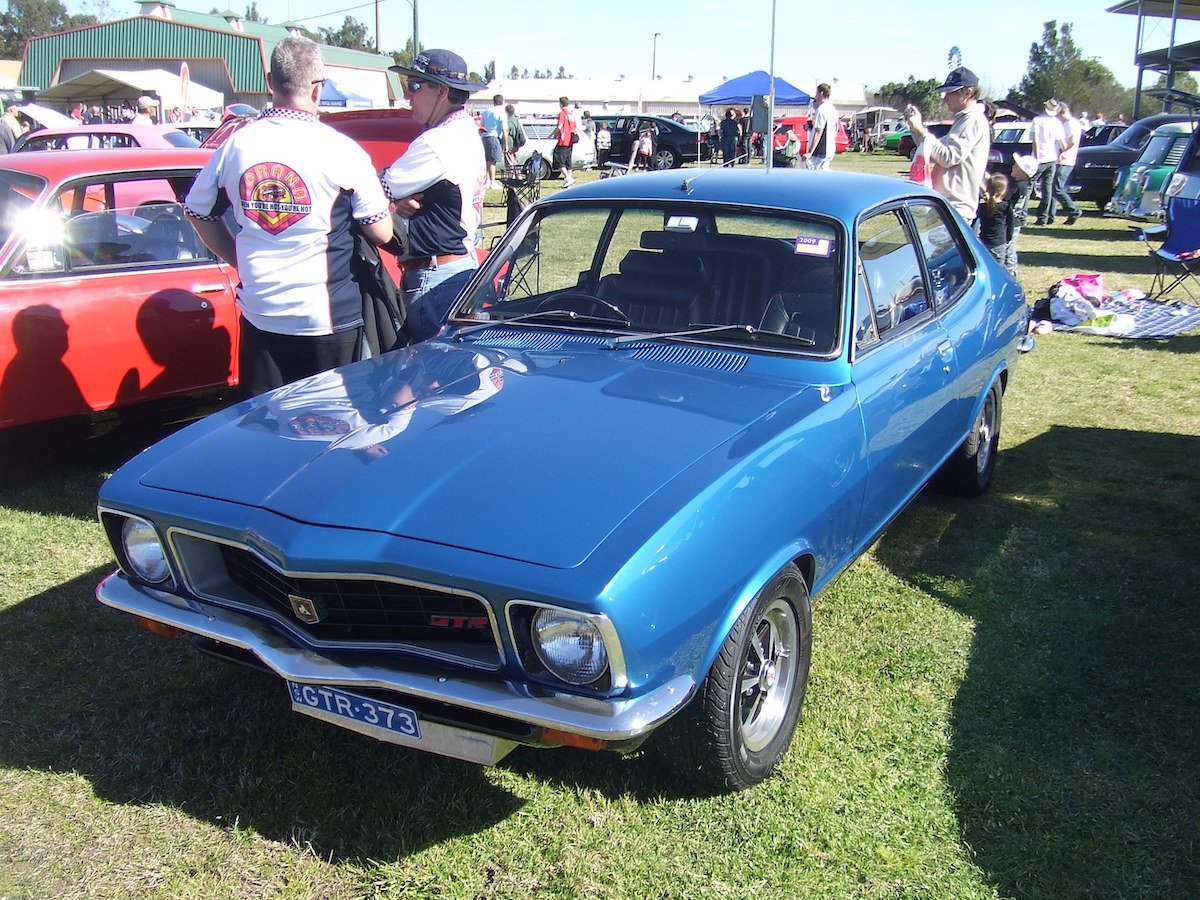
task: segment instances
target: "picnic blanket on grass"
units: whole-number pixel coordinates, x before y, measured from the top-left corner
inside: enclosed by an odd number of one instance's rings
[[[1159,339],[1174,336],[1200,328],[1200,307],[1183,302],[1164,303],[1147,299],[1139,300],[1113,299],[1096,311],[1101,318],[1115,314],[1132,316],[1134,320],[1132,328],[1110,336],[1137,339]],[[1055,322],[1053,330],[1097,334],[1105,334],[1103,330],[1092,326],[1088,322],[1072,327]]]

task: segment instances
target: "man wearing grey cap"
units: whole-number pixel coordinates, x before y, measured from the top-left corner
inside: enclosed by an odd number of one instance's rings
[[[151,97],[143,95],[137,99],[138,112],[132,117],[131,124],[140,125],[151,125],[155,124],[154,117],[157,113],[158,105],[158,101]]]
[[[464,58],[448,50],[430,49],[419,54],[410,66],[390,67],[405,77],[404,94],[414,118],[426,128],[382,175],[384,189],[407,228],[400,228],[404,272],[402,285],[407,312],[405,328],[412,343],[434,337],[454,300],[479,265],[475,250],[481,220],[486,180],[484,152],[475,120],[463,109],[470,94],[487,86],[470,80]]]
[[[969,224],[976,219],[982,180],[985,173],[990,143],[989,128],[982,105],[978,100],[978,78],[968,68],[958,67],[950,72],[945,83],[937,88],[954,118],[950,131],[940,140],[925,128],[920,111],[912,105],[907,106],[905,118],[915,142],[924,141],[932,167],[933,188],[945,197]]]

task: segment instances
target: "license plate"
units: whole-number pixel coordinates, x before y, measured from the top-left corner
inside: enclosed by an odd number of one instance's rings
[[[380,732],[395,734],[406,742],[422,740],[418,715],[412,710],[389,703],[364,697],[335,687],[288,682],[293,708],[300,712],[362,732],[383,736]]]

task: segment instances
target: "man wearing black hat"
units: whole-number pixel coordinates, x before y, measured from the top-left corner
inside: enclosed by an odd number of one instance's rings
[[[401,231],[404,297],[407,308],[406,332],[413,343],[435,336],[454,300],[479,264],[474,250],[481,221],[486,178],[485,158],[476,122],[463,109],[470,94],[487,86],[469,80],[464,59],[451,51],[434,49],[421,52],[410,67],[396,66],[391,68],[405,77],[404,95],[416,120],[426,129],[383,174],[384,190],[394,202],[396,212],[408,225]]]
[[[978,78],[969,69],[958,67],[950,72],[945,83],[937,88],[950,111],[955,117],[950,131],[940,140],[925,129],[920,111],[912,105],[907,106],[905,118],[915,142],[924,141],[932,164],[934,189],[947,198],[969,224],[975,221],[990,145],[989,129],[982,103],[978,102]]]

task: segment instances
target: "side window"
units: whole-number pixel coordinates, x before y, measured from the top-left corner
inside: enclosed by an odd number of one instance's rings
[[[858,231],[858,255],[879,338],[884,339],[891,332],[930,309],[928,293],[922,276],[918,252],[898,210],[890,210],[871,217],[860,224]]]
[[[919,242],[924,253],[931,283],[933,303],[938,307],[948,305],[961,296],[974,275],[974,258],[962,243],[957,225],[947,219],[946,214],[935,205],[927,203],[913,203],[910,207]]]

